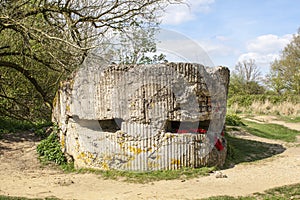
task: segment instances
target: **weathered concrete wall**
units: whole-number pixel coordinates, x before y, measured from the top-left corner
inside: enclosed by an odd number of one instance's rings
[[[222,134],[226,111],[227,92],[229,80],[229,71],[226,67],[208,68],[198,64],[180,63],[168,63],[164,64],[131,66],[125,65],[113,65],[103,66],[92,63],[87,63],[76,73],[72,79],[62,84],[54,103],[53,120],[58,123],[61,130],[60,135],[61,142],[64,152],[73,158],[77,167],[97,168],[106,170],[113,169],[144,171],[167,169],[175,169],[186,166],[191,167],[197,167],[211,165],[221,165],[225,162],[226,152],[226,141]]]

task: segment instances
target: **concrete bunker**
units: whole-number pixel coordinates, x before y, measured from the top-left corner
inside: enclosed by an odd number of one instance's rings
[[[152,65],[103,65],[92,59],[92,61],[86,61],[70,80],[62,83],[54,102],[53,121],[57,123],[60,129],[60,138],[63,150],[66,154],[73,158],[76,167],[85,167],[106,170],[112,169],[141,171],[177,169],[183,167],[220,166],[224,164],[226,156],[226,142],[223,132],[226,110],[227,92],[229,80],[229,70],[224,67],[209,68],[199,64],[191,63],[168,63]]]

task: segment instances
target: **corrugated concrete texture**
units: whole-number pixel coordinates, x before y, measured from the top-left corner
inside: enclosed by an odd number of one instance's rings
[[[62,83],[54,102],[53,119],[60,128],[60,137],[63,150],[66,154],[73,158],[77,167],[86,167],[107,170],[112,169],[142,171],[170,169],[177,169],[183,167],[198,167],[224,164],[226,155],[226,141],[222,134],[226,111],[227,92],[229,80],[229,70],[224,67],[208,68],[199,64],[183,63],[169,63],[153,65],[103,65],[92,63],[85,63],[70,80]]]

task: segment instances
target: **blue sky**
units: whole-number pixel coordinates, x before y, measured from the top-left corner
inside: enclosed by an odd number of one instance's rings
[[[170,31],[174,31],[174,33],[183,36],[177,41],[177,45],[184,49],[180,52],[187,51],[193,52],[195,48],[189,50],[184,48],[184,40],[192,40],[207,53],[213,64],[227,66],[232,69],[238,61],[250,59],[255,59],[257,65],[263,73],[268,72],[270,62],[277,58],[281,50],[291,41],[293,34],[296,34],[300,24],[300,0],[188,0],[189,7],[185,5],[173,5],[169,6],[162,20],[161,28]],[[173,41],[171,48],[174,48],[175,42]]]

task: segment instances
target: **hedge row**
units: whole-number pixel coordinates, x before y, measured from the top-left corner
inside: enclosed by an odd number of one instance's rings
[[[268,101],[273,104],[278,104],[283,102],[287,102],[296,103],[294,104],[300,103],[300,95],[284,95],[278,96],[280,95],[268,95],[262,94],[264,95],[236,95],[229,98],[227,103],[228,107],[232,106],[233,104],[237,104],[240,106],[244,107],[248,107],[254,103],[252,102],[264,102]]]

